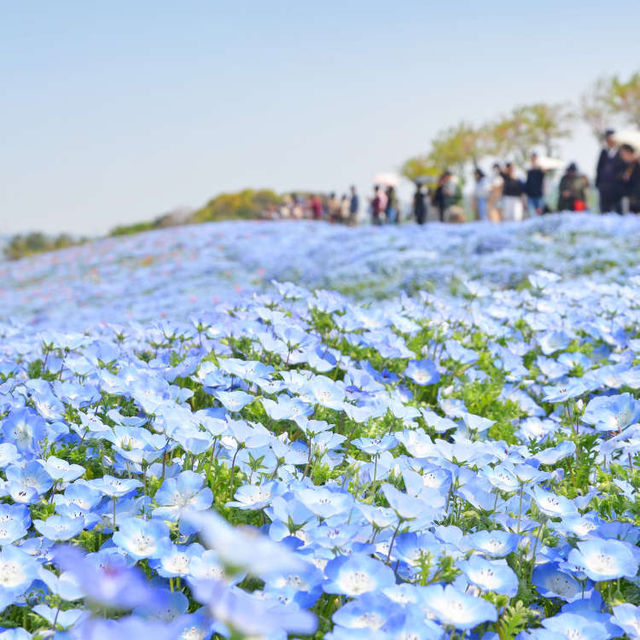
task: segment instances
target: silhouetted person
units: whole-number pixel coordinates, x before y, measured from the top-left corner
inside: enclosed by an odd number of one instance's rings
[[[397,224],[399,216],[398,200],[393,186],[388,186],[386,190],[386,199],[385,216],[387,224]]]
[[[382,224],[382,219],[381,221],[382,214],[386,205],[386,201],[383,198],[383,193],[381,188],[377,184],[374,188],[374,196],[371,202],[372,225],[378,225]]]
[[[359,210],[359,197],[356,190],[356,186],[351,186],[350,189],[349,217],[349,224],[356,224],[358,216]]]
[[[605,145],[600,154],[597,166],[595,183],[599,193],[600,213],[614,212],[621,213],[621,201],[623,194],[623,186],[622,175],[625,170],[625,164],[621,156],[614,137],[614,131],[610,129],[605,132],[604,139]]]
[[[313,219],[318,220],[322,219],[323,209],[322,203],[319,197],[315,194],[311,196],[310,203],[310,207]]]
[[[502,221],[514,221],[518,222],[523,220],[524,212],[523,193],[524,195],[524,186],[522,181],[515,176],[515,167],[512,162],[508,162],[502,174],[503,181],[502,196]]]
[[[578,172],[576,163],[570,163],[560,181],[559,190],[558,211],[584,211],[586,208],[587,191],[589,183],[586,177]]]
[[[539,167],[536,153],[532,153],[530,157],[531,163],[531,167],[527,172],[527,176],[524,190],[527,197],[527,204],[530,216],[541,215],[544,208],[544,184],[545,172]]]
[[[474,170],[475,185],[473,193],[474,208],[475,210],[477,220],[483,221],[488,220],[488,200],[490,195],[491,185],[489,180],[485,174],[479,167]]]
[[[635,148],[627,144],[623,144],[619,149],[622,160],[626,163],[626,168],[623,174],[623,186],[624,208],[627,211],[633,213],[640,213],[640,159]]]
[[[416,190],[413,199],[413,214],[417,223],[420,225],[424,224],[426,220],[427,210],[425,196],[422,185],[416,183]]]
[[[450,171],[446,171],[439,177],[438,185],[433,196],[433,203],[438,212],[440,222],[444,222],[447,209],[454,203],[455,197],[455,186],[453,182],[453,176]]]

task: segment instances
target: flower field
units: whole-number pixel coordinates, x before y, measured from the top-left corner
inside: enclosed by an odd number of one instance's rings
[[[536,639],[599,640],[640,637],[640,502],[640,219],[557,214],[519,224],[345,229],[320,223],[224,223],[183,227],[97,242],[0,266],[0,640],[51,639],[61,640],[169,640],[323,638],[335,640]]]

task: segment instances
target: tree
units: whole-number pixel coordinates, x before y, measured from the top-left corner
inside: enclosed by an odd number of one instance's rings
[[[434,164],[428,154],[411,158],[404,163],[400,171],[403,176],[412,181],[424,181],[435,180],[443,170]]]
[[[635,72],[627,81],[621,80],[618,76],[614,76],[611,80],[610,87],[609,102],[613,112],[621,117],[623,121],[640,129],[640,72]]]
[[[195,222],[241,219],[254,219],[265,213],[269,207],[279,206],[282,202],[282,197],[270,190],[266,189],[255,190],[251,189],[246,189],[239,192],[221,194],[215,197],[204,206],[193,214],[191,219]]]
[[[571,124],[576,117],[565,104],[536,103],[523,108],[524,116],[528,123],[530,138],[534,145],[542,146],[548,156],[553,156],[556,149],[557,142],[562,139],[570,138],[572,134]]]
[[[514,108],[510,113],[487,125],[485,136],[489,142],[489,150],[492,155],[498,157],[513,155],[516,162],[521,165],[525,164],[533,147],[542,146],[548,155],[553,155],[559,140],[570,137],[572,133],[570,126],[574,116],[565,104],[557,104],[535,103],[528,105],[522,105]]]
[[[610,98],[611,94],[611,86],[612,82],[611,78],[601,77],[595,81],[593,85],[581,96],[580,100],[578,113],[582,119],[588,126],[593,134],[597,139],[601,138],[604,132],[611,123],[614,113]]]
[[[431,163],[442,170],[450,169],[462,175],[467,164],[471,162],[475,167],[482,157],[486,156],[486,142],[483,129],[477,128],[468,123],[462,122],[457,125],[446,129],[439,132],[432,142],[429,157]]]

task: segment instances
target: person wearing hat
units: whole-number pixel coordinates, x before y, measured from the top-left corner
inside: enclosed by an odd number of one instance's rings
[[[586,207],[587,190],[589,185],[588,179],[583,175],[579,173],[576,163],[572,162],[568,166],[565,173],[562,177],[559,186],[558,211],[584,211]]]
[[[604,138],[605,145],[600,154],[598,161],[596,173],[596,186],[599,192],[600,212],[604,213],[613,212],[622,213],[621,203],[624,187],[622,177],[625,170],[625,164],[620,154],[614,135],[615,130],[609,129],[605,131]]]

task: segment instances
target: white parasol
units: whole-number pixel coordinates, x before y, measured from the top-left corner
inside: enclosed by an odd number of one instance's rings
[[[559,159],[549,157],[545,156],[537,156],[537,164],[542,170],[547,171],[558,170],[564,168],[565,162]]]
[[[629,130],[616,131],[613,135],[613,137],[617,144],[628,144],[632,146],[637,152],[640,152],[640,130],[633,130],[629,129]]]
[[[395,187],[399,184],[400,180],[400,176],[394,173],[379,173],[374,176],[373,183],[376,185],[388,187],[390,186]]]

